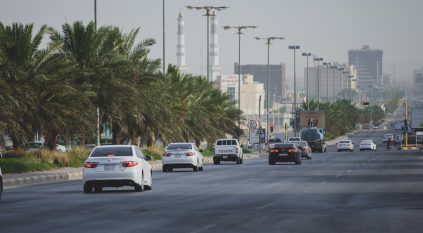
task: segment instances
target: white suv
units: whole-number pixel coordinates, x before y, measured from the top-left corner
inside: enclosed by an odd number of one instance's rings
[[[351,140],[340,140],[339,142],[338,140],[337,147],[337,151],[339,152],[345,150],[354,151],[354,145]]]

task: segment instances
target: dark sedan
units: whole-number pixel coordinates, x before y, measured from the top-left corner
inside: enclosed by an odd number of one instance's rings
[[[274,145],[274,147],[270,150],[269,155],[269,165],[273,165],[277,162],[296,162],[294,163],[298,165],[301,164],[301,151],[298,147],[298,143],[278,143]]]

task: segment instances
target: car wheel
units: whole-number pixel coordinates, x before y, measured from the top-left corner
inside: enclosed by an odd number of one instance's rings
[[[240,163],[243,164],[243,158],[241,158]]]
[[[269,160],[269,165],[275,165],[275,161],[274,161],[270,159]]]
[[[167,172],[168,170],[167,166],[165,165],[163,165],[162,168],[162,172]]]
[[[342,151],[338,149],[337,152],[341,152]]]
[[[152,175],[151,173],[150,181],[150,185],[144,185],[144,190],[152,190]]]
[[[141,184],[139,184],[135,183],[134,185],[134,189],[136,192],[140,192],[144,191],[143,178],[144,180],[143,174],[141,177]]]
[[[203,166],[202,166],[198,168],[199,171],[203,171]]]
[[[195,172],[199,170],[198,166],[195,166],[194,164],[193,169],[194,173]]]
[[[325,146],[324,152],[327,152],[327,148]]]
[[[103,191],[103,187],[100,185],[95,185],[94,188],[94,192],[99,193]]]
[[[236,164],[240,164],[241,163],[241,159],[239,158],[237,158],[236,163]]]
[[[83,189],[85,194],[86,193],[91,193],[93,188],[93,186],[89,184],[84,184]]]
[[[308,159],[311,160],[313,158],[310,156],[308,156]]]
[[[213,160],[213,161],[215,165],[221,164],[220,163],[220,161],[216,159]]]

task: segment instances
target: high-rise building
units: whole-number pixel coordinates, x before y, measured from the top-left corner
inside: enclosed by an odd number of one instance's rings
[[[366,90],[371,86],[381,86],[383,83],[382,73],[383,55],[383,51],[378,49],[370,49],[368,45],[364,45],[362,49],[358,50],[348,50],[349,65],[354,65],[357,70],[357,79],[359,88]]]
[[[209,76],[211,80],[212,81],[216,81],[217,76],[219,76],[221,67],[219,67],[219,53],[218,32],[218,21],[215,12],[213,12],[210,17],[210,47],[209,51],[210,67],[209,72],[210,72]]]
[[[180,12],[177,19],[177,55],[177,67],[181,70],[187,69],[186,68],[185,57],[185,49],[184,30],[184,21],[182,13]]]
[[[419,84],[423,83],[423,67],[419,70],[414,70],[413,75],[414,79],[414,83],[416,84],[420,83]]]
[[[269,65],[269,97],[272,101],[274,95],[279,98],[286,99],[287,95],[286,72],[286,67],[284,63],[277,65]],[[247,65],[241,65],[241,74],[249,74],[253,75],[255,82],[259,82],[264,84],[264,89],[267,90],[267,65],[245,64]],[[234,63],[234,73],[238,75],[239,67],[238,63]]]

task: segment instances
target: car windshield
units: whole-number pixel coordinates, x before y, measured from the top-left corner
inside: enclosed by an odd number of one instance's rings
[[[43,143],[35,142],[29,144],[29,148],[34,149],[38,149],[43,147]]]
[[[338,143],[352,143],[349,141],[341,141]]]
[[[371,143],[371,140],[364,140],[360,143]]]
[[[96,147],[91,155],[91,157],[101,157],[120,156],[132,156],[132,147]]]
[[[170,144],[167,148],[167,150],[187,150],[192,149],[192,148],[191,144]]]
[[[296,147],[295,144],[291,143],[277,143],[279,144],[275,144],[274,147],[275,148],[294,148]]]

